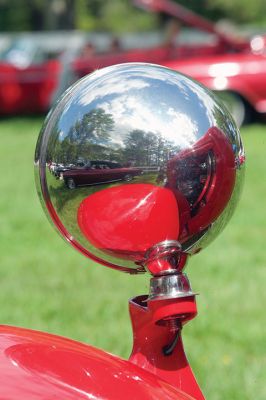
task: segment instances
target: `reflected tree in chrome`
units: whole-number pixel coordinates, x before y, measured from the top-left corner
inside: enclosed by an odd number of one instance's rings
[[[210,243],[226,225],[233,212],[239,196],[244,174],[244,153],[239,132],[227,110],[209,91],[185,76],[160,66],[137,63],[114,66],[97,71],[81,80],[68,90],[48,116],[38,140],[35,163],[37,185],[42,199],[50,217],[64,237],[81,252],[109,266],[129,272],[143,271],[147,254],[153,253],[153,248],[164,249],[160,242],[174,241],[176,249],[185,256],[195,254]]]

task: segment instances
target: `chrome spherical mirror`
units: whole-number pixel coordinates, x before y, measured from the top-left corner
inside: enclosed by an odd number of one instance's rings
[[[38,140],[35,159],[36,179],[39,193],[50,218],[67,241],[87,256],[108,266],[132,273],[143,272],[147,268],[155,275],[173,270],[182,270],[187,255],[196,253],[206,246],[224,228],[232,214],[239,196],[243,176],[244,154],[238,129],[226,109],[210,92],[194,81],[174,71],[155,65],[135,63],[117,65],[99,70],[77,82],[62,97],[48,115]]]

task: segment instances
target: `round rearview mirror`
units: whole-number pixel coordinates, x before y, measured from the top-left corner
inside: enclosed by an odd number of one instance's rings
[[[232,214],[239,196],[244,170],[244,153],[238,129],[228,112],[212,93],[194,81],[179,73],[157,65],[135,63],[112,66],[95,72],[74,84],[62,97],[48,115],[38,139],[35,158],[36,180],[39,193],[48,215],[63,237],[83,254],[105,265],[131,273],[144,272],[146,268],[156,276],[183,268],[187,256],[198,252],[213,240],[226,225]]]

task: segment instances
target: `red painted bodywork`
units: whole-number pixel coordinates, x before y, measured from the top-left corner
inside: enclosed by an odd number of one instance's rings
[[[44,63],[36,65],[31,65],[26,68],[20,68],[10,64],[2,62],[0,62],[0,114],[29,113],[34,113],[46,111],[48,110],[51,104],[52,96],[57,87],[61,71],[61,66],[59,61],[55,60],[51,60]]]
[[[197,44],[179,45],[170,48],[164,47],[141,51],[124,52],[110,57],[106,56],[100,56],[90,60],[82,58],[76,60],[73,64],[73,70],[78,79],[97,68],[121,62],[154,62],[185,74],[197,80],[212,90],[221,91],[229,91],[240,95],[257,113],[266,113],[266,36],[260,36],[261,41],[265,40],[264,45],[258,52],[251,49],[251,40],[240,40],[223,33],[217,29],[213,23],[192,12],[186,8],[168,0],[135,0],[136,5],[144,8],[151,12],[162,12],[180,21],[185,25],[191,26],[215,35],[217,42],[206,44]]]
[[[264,54],[253,54],[249,52],[237,54],[232,54],[218,55],[214,57],[199,57],[192,59],[178,60],[173,60],[161,63],[167,67],[176,70],[189,76],[203,84],[211,90],[220,91],[230,91],[238,94],[244,99],[259,113],[266,113],[266,49]]]
[[[90,243],[105,252],[124,259],[130,259],[138,262],[143,260],[146,251],[156,244],[166,240],[176,240],[179,232],[179,214],[177,202],[171,190],[150,184],[125,184],[102,190],[91,195],[84,199],[79,208],[77,217],[80,228]]]
[[[168,299],[162,300],[148,300],[146,296],[140,296],[135,298],[130,301],[130,312],[133,330],[134,343],[132,353],[130,357],[131,361],[145,369],[152,372],[156,375],[161,377],[181,390],[198,400],[204,400],[204,397],[194,376],[185,354],[180,331],[177,343],[171,353],[167,356],[163,354],[163,348],[173,342],[177,333],[177,321],[182,330],[183,325],[196,316],[197,312],[195,300],[195,295],[186,297]]]
[[[167,161],[166,180],[165,187],[142,183],[130,184],[124,184],[99,191],[86,197],[80,205],[77,216],[78,224],[83,234],[92,245],[104,252],[123,259],[132,260],[141,265],[145,259],[146,254],[153,246],[166,240],[177,240],[183,243],[197,233],[205,230],[219,217],[230,199],[235,184],[236,172],[236,156],[230,143],[220,129],[213,127],[190,148],[179,152]],[[200,180],[196,182],[198,187],[191,200],[183,194],[184,186],[190,186],[192,180],[196,180],[198,176]],[[150,265],[150,271],[156,274],[164,267],[156,262],[154,265]],[[205,176],[201,168],[202,163],[208,165],[208,156],[211,160],[210,164],[206,169]],[[191,172],[187,178],[187,169]],[[165,181],[164,175],[160,178]],[[164,221],[163,226],[160,221]]]
[[[25,329],[6,326],[0,326],[0,363],[1,367],[0,382],[0,399],[19,400],[23,399],[32,400],[67,400],[78,399],[109,400],[139,399],[146,400],[156,399],[161,400],[193,400],[192,398],[170,384],[165,380],[135,365],[131,362],[119,358],[92,347],[62,337]]]
[[[182,243],[195,234],[202,231],[212,224],[219,216],[230,199],[235,185],[236,172],[235,157],[232,146],[223,133],[217,127],[211,127],[202,138],[198,140],[194,146],[179,153],[168,161],[167,170],[167,186],[172,190],[176,197],[179,206],[180,218],[180,234],[179,239]],[[190,174],[189,179],[194,179],[201,174],[200,168],[200,164],[206,162],[207,156],[210,156],[215,167],[211,167],[209,172],[202,179],[201,186],[197,198],[193,200],[192,206],[181,192],[177,185],[180,180],[183,184],[186,179],[186,171],[189,165]],[[191,171],[195,171],[193,176]]]
[[[175,58],[170,60],[164,60],[161,64],[185,74],[199,81],[210,89],[234,92],[241,96],[253,109],[259,113],[266,113],[266,35],[261,35],[260,40],[263,44],[259,51],[253,50],[251,45],[251,41],[238,39],[233,37],[228,33],[224,34],[221,30],[217,29],[214,24],[184,7],[170,0],[133,0],[137,5],[153,12],[163,12],[179,20],[186,25],[198,28],[204,31],[215,34],[218,41],[212,52],[201,53],[200,49],[194,53],[190,51],[189,47],[184,49],[181,47]],[[225,78],[221,84],[221,78]]]

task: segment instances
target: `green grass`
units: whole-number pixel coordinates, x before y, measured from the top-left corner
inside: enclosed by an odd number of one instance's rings
[[[125,357],[129,356],[131,343],[131,331],[127,308],[127,299],[136,294],[146,293],[148,289],[148,276],[129,276],[94,264],[65,244],[48,222],[41,208],[35,191],[33,173],[33,157],[36,139],[42,122],[41,118],[17,118],[0,120],[0,158],[1,170],[0,223],[0,322],[52,332],[89,343]],[[266,366],[265,336],[266,272],[266,220],[265,216],[266,182],[265,176],[266,164],[266,125],[253,125],[242,130],[247,156],[246,183],[239,206],[230,224],[209,248],[190,260],[187,271],[194,290],[200,293],[197,300],[199,316],[184,328],[183,333],[187,354],[200,384],[207,398],[213,400],[248,400],[253,399],[262,400],[266,398],[265,372]]]

